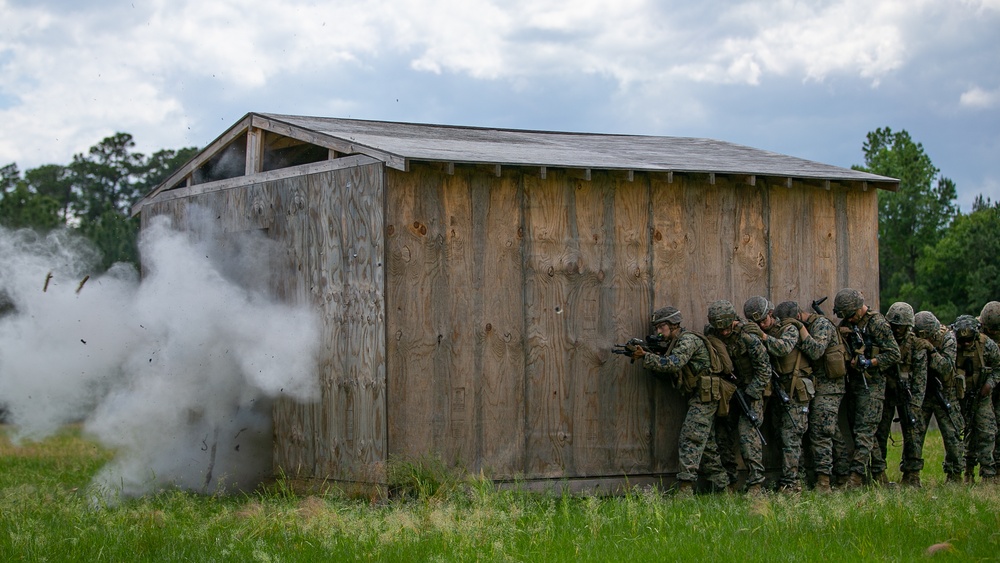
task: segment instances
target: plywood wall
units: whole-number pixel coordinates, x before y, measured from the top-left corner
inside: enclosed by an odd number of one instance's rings
[[[459,166],[452,174],[431,166],[415,166],[407,173],[389,170],[386,207],[388,446],[390,456],[411,457],[432,453],[457,466],[503,478],[550,479],[650,475],[677,471],[677,432],[685,411],[684,401],[666,384],[610,352],[612,344],[649,333],[648,316],[653,307],[671,304],[680,308],[690,329],[703,330],[709,302],[728,298],[740,309],[749,296],[764,295],[777,302],[793,298],[807,307],[812,298],[833,294],[845,284],[877,292],[877,206],[874,192],[836,185],[829,188],[740,177],[718,177],[713,184],[707,175],[654,175],[596,172],[588,179],[568,171],[506,170],[498,177],[489,170]]]
[[[286,251],[285,270],[274,274],[275,295],[288,302],[313,305],[322,323],[322,346],[318,363],[321,395],[313,402],[304,404],[282,399],[274,409],[274,462],[276,470],[291,478],[383,482],[386,456],[386,402],[384,284],[383,166],[379,163],[338,169],[247,186],[213,191],[146,205],[141,216],[145,226],[154,215],[169,214],[183,229],[196,206],[208,210],[222,232],[263,229]]]

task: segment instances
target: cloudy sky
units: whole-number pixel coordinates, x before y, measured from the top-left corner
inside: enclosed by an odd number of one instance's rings
[[[980,193],[1000,201],[1000,0],[499,0],[281,0],[0,0],[0,165],[15,162],[23,170],[47,163],[64,164],[116,130],[133,134],[139,151],[205,145],[249,111],[510,128],[705,137],[734,142],[846,167],[862,163],[865,134],[882,126],[906,130],[922,145],[942,174],[956,181],[963,210]]]

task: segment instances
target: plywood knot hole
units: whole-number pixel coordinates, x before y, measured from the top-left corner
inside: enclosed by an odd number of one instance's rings
[[[492,327],[491,323],[487,323],[485,327],[486,332],[490,332],[492,331]]]
[[[388,225],[386,231],[388,236],[389,234],[390,236],[394,234],[394,225]]]
[[[551,265],[548,269],[547,274],[549,277],[553,277],[554,275],[554,269]]]
[[[663,237],[662,233],[658,230],[654,230],[653,237],[654,240],[658,242],[662,240],[664,238]]]

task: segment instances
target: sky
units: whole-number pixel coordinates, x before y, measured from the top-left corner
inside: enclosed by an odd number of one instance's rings
[[[957,182],[959,207],[967,211],[978,194],[1000,201],[1000,0],[747,0],[691,2],[687,0],[340,0],[263,2],[258,0],[0,0],[0,165],[16,163],[22,171],[47,163],[64,164],[115,131],[133,134],[139,152],[205,146],[248,112],[543,130],[701,137],[737,143],[844,167],[864,163],[863,146],[867,133],[882,127],[908,131],[945,176]]]

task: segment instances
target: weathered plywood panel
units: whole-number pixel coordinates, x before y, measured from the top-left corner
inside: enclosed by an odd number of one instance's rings
[[[843,189],[842,193],[846,230],[838,233],[838,245],[847,246],[846,260],[842,259],[839,264],[842,278],[846,278],[845,286],[859,289],[864,292],[867,304],[877,311],[879,307],[878,260],[878,217],[877,194],[874,188],[868,190],[852,189]]]
[[[613,194],[612,211],[613,219],[609,227],[612,264],[604,276],[608,281],[607,293],[610,305],[606,316],[611,319],[610,333],[614,343],[624,343],[629,337],[644,336],[649,332],[648,311],[652,311],[651,238],[650,188],[648,175],[638,175],[630,182],[623,176],[614,176],[609,180]],[[662,459],[653,448],[653,426],[651,391],[659,391],[657,382],[637,363],[631,363],[623,357],[608,355],[607,363],[598,375],[600,387],[599,404],[600,444],[607,448],[610,459],[606,469],[609,474],[639,474],[653,471],[654,459]]]
[[[470,185],[473,207],[471,245],[474,249],[475,260],[473,329],[477,337],[473,371],[478,377],[473,406],[478,454],[475,468],[481,469],[488,475],[510,478],[521,474],[525,463],[524,308],[522,257],[521,198],[520,179],[514,175],[495,176],[471,175],[466,177]]]
[[[521,261],[520,190],[517,176],[490,177],[465,168],[452,176],[432,167],[418,167],[407,174],[390,172],[387,205],[387,265],[390,281],[387,300],[389,344],[389,440],[392,456],[417,457],[430,454],[472,470],[482,469],[495,477],[510,478],[522,472],[524,451],[523,322]]]

